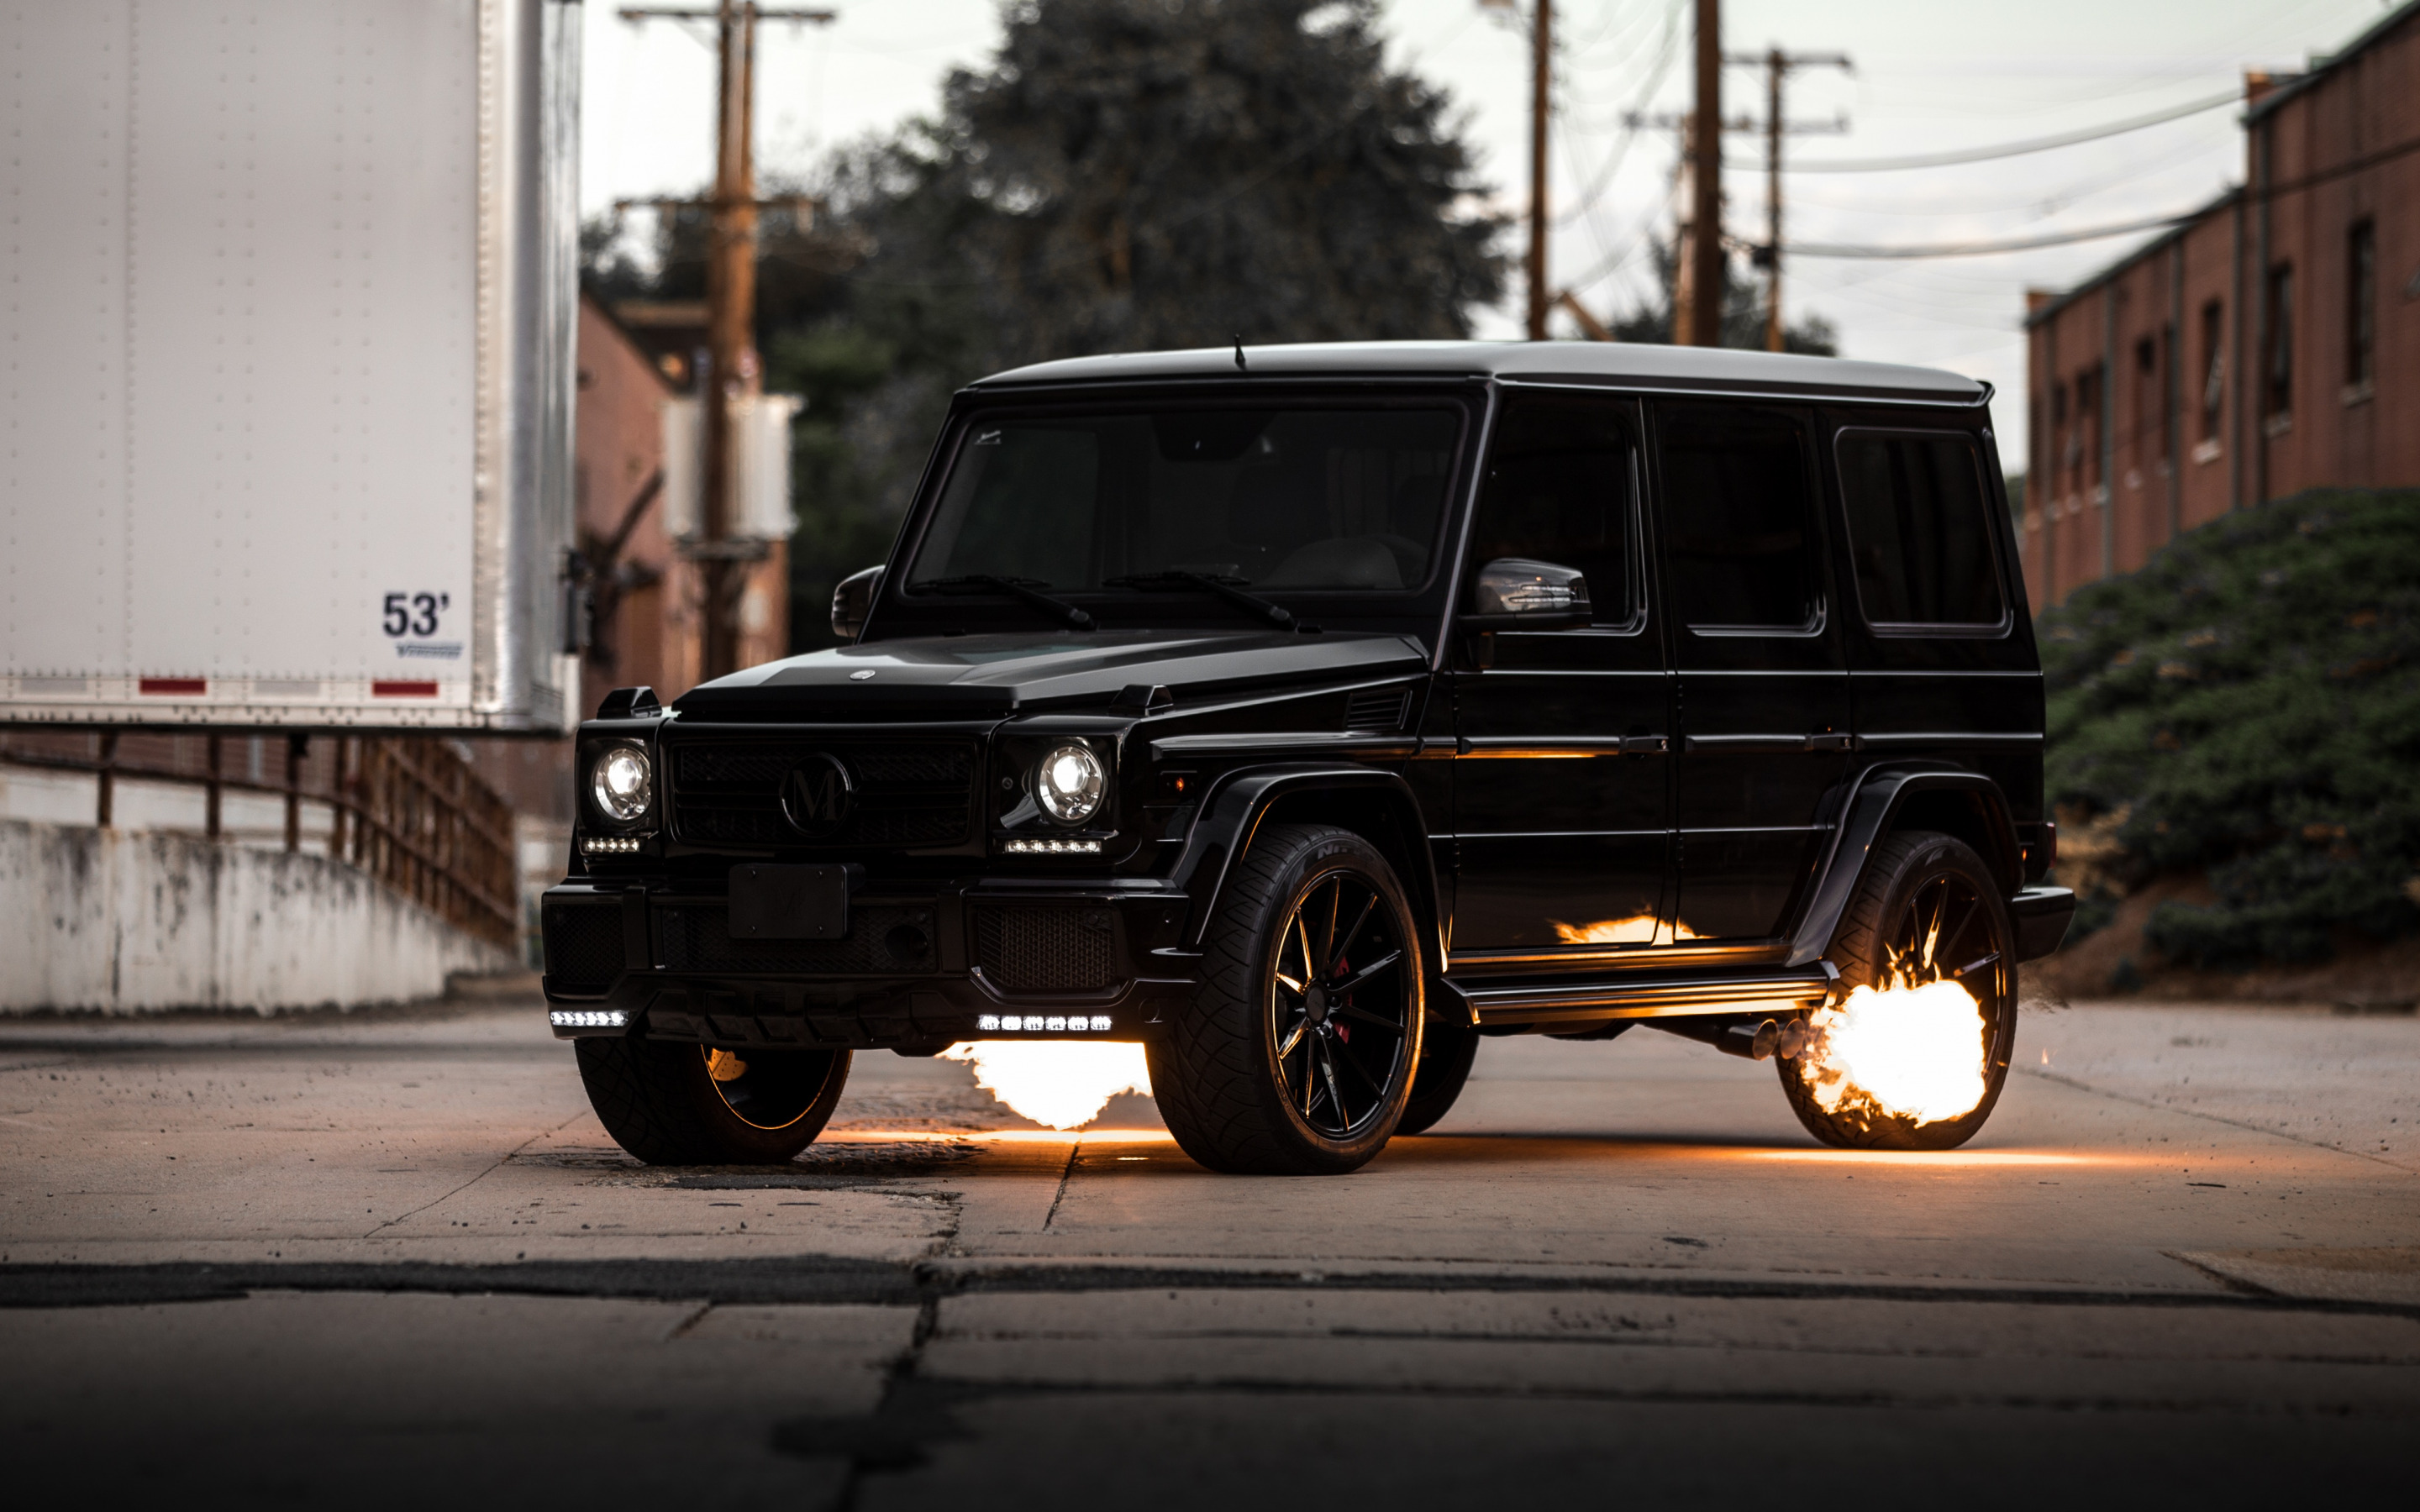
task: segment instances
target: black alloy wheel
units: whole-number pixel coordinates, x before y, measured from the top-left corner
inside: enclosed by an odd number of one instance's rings
[[[1349,1141],[1388,1107],[1389,1092],[1404,1058],[1407,1011],[1399,972],[1405,951],[1383,923],[1373,923],[1383,900],[1375,881],[1340,868],[1321,874],[1295,902],[1281,938],[1268,995],[1279,1079],[1288,1100],[1313,1132],[1329,1140]]]
[[[1776,1060],[1784,1088],[1798,1119],[1820,1141],[1839,1148],[1940,1151],[1962,1145],[1984,1126],[2006,1082],[2013,1042],[2018,994],[2013,924],[1999,884],[1979,856],[1961,840],[1938,832],[1914,831],[1892,836],[1876,847],[1827,956],[1840,971],[1842,989],[1912,987],[1946,980],[1958,982],[1974,999],[1982,1022],[1983,1097],[1971,1110],[1956,1118],[1919,1122],[1855,1100],[1830,1110],[1822,1105],[1809,1074],[1810,1057]]]
[[[1381,1150],[1402,1119],[1420,1052],[1424,963],[1418,925],[1390,866],[1361,836],[1327,826],[1268,824],[1238,865],[1205,944],[1203,988],[1166,1037],[1147,1043],[1154,1094],[1182,1149],[1205,1167],[1234,1173],[1337,1174],[1359,1167]]]
[[[633,1038],[587,1038],[576,1041],[580,1069],[593,1105],[607,1131],[628,1152],[651,1165],[752,1165],[786,1163],[815,1139],[831,1117],[847,1079],[850,1052],[750,1047],[728,1049]]]

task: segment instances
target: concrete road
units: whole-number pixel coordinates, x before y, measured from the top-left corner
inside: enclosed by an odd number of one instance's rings
[[[534,1008],[341,1018],[0,1025],[0,1441],[16,1505],[149,1497],[178,1504],[773,1504],[791,1508],[1497,1505],[1511,1493],[1665,1504],[1774,1500],[2038,1507],[2048,1498],[2257,1506],[2324,1496],[2408,1505],[2420,1384],[2420,1021],[2268,1010],[2077,1007],[2024,1018],[2017,1074],[1984,1136],[1953,1155],[1854,1155],[1818,1149],[1791,1119],[1770,1069],[1645,1031],[1606,1044],[1494,1041],[1453,1115],[1344,1180],[1219,1179],[1179,1155],[1144,1098],[1119,1099],[1093,1132],[1058,1135],[1005,1113],[954,1063],[861,1057],[834,1131],[789,1169],[644,1169],[610,1146]]]

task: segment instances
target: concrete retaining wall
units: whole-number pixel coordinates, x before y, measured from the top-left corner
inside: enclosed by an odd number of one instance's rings
[[[142,833],[0,820],[0,1012],[49,1009],[136,1012],[185,1008],[278,1010],[399,1002],[441,995],[449,972],[511,969],[512,955],[463,933],[349,866],[319,856],[246,848],[168,833]]]

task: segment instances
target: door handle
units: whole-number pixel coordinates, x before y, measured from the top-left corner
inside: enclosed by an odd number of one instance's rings
[[[1808,734],[1805,748],[1811,752],[1845,752],[1854,748],[1854,736],[1848,733],[1837,732],[1822,732]]]
[[[1660,734],[1624,736],[1620,746],[1623,754],[1664,754],[1669,750],[1669,738]]]

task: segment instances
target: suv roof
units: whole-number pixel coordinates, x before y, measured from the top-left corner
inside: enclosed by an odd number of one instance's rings
[[[1974,406],[1989,399],[1990,385],[1937,369],[1791,354],[1622,343],[1437,341],[1332,343],[1242,347],[1247,376],[1308,377],[1466,377],[1660,389],[1741,391],[1780,394],[1837,394]],[[1236,347],[1074,358],[1032,364],[981,378],[971,387],[983,391],[1027,385],[1236,378]]]

